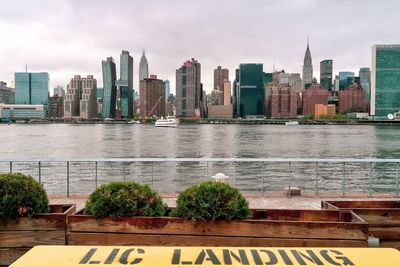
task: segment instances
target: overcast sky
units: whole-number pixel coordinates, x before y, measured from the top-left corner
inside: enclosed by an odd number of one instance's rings
[[[175,92],[175,71],[186,60],[194,57],[201,63],[204,88],[209,92],[213,85],[213,69],[220,65],[230,70],[230,80],[234,80],[234,71],[240,63],[263,63],[265,72],[272,71],[274,60],[277,69],[283,69],[287,72],[301,73],[307,38],[309,36],[315,76],[319,79],[319,61],[326,59],[334,59],[334,72],[348,70],[358,72],[359,67],[370,66],[372,45],[378,43],[400,43],[400,0],[200,0],[55,0],[0,0],[0,80],[8,82],[14,80],[14,72],[25,70],[26,63],[30,72],[47,71],[50,75],[50,92],[57,84],[65,87],[74,74],[93,74],[98,81],[98,87],[102,86],[101,60],[111,55],[115,58],[119,77],[119,56],[122,49],[130,51],[134,58],[134,86],[138,89],[138,66],[142,49],[146,49],[150,73],[171,81],[171,91]]]

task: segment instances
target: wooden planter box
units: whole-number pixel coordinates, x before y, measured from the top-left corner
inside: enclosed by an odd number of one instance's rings
[[[396,248],[400,250],[400,201],[326,201],[321,203],[324,209],[339,210],[351,210],[365,220],[369,225],[369,235],[379,238],[381,247]]]
[[[80,212],[76,214],[68,216],[67,235],[67,245],[150,245],[155,246],[159,245],[168,246],[245,246],[304,247],[367,247],[367,239],[368,225],[356,215],[350,211],[320,210],[253,210],[254,219],[242,221],[204,221],[192,222],[181,218],[161,217],[131,217],[113,218],[109,217],[97,219],[92,216],[84,215]]]
[[[21,256],[31,248],[37,245],[65,245],[66,218],[67,214],[71,214],[76,212],[76,205],[66,205],[58,204],[56,205],[50,205],[50,213],[40,214],[32,218],[20,218],[17,220],[4,220],[0,221],[0,266],[4,265],[6,266],[10,264]]]

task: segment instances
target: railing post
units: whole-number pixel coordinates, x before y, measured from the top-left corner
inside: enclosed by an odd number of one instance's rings
[[[260,163],[262,164],[262,174],[261,189],[261,195],[264,196],[264,162]]]
[[[399,185],[400,173],[400,169],[399,171],[400,167],[400,163],[397,163],[397,172],[396,187],[396,196],[399,196]]]
[[[208,165],[208,161],[206,161],[206,177],[207,181],[209,178],[209,174]]]
[[[152,173],[151,184],[153,188],[154,182],[154,160],[152,163]]]
[[[319,170],[319,164],[320,163],[316,162],[316,170],[315,168],[316,172],[315,170],[316,180],[316,194],[318,197],[319,193],[319,186],[318,182]]]
[[[41,180],[41,163],[39,160],[38,165],[38,169],[39,183],[43,182]]]
[[[373,196],[372,195],[372,162],[369,162],[369,183],[368,187],[369,197]]]
[[[291,167],[291,161],[289,161],[289,179],[288,194],[289,199],[291,196],[291,184],[292,180]]]
[[[70,181],[69,182],[70,176],[70,172],[69,174],[70,170],[70,163],[71,162],[67,161],[67,197],[69,197],[70,193],[69,183]]]
[[[99,162],[95,161],[95,186],[96,190],[98,186],[98,163]]]
[[[9,173],[12,173],[13,171],[13,163],[11,160],[9,163]]]
[[[343,172],[342,187],[342,197],[345,197],[345,187],[346,171],[346,167],[345,162],[341,163],[343,164]]]
[[[236,186],[237,179],[236,181],[237,171],[237,164],[235,160],[234,165],[234,185],[236,188],[237,184]]]

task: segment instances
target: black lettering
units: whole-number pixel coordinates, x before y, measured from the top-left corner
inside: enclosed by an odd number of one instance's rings
[[[284,261],[286,265],[293,265],[293,263],[287,254],[285,250],[278,250],[279,253]]]
[[[341,266],[341,264],[335,261],[328,255],[329,251],[327,250],[321,250],[320,253],[323,258],[328,262],[333,265],[340,266]]]
[[[246,253],[243,249],[239,249],[239,256],[231,251],[227,249],[223,249],[223,251],[224,263],[228,265],[232,265],[232,260],[231,256],[237,261],[242,264],[245,265],[249,265],[249,262]]]
[[[172,264],[175,265],[176,265],[180,264],[180,261],[181,249],[174,249],[172,260]]]
[[[97,248],[91,248],[81,260],[79,263],[80,264],[87,264],[90,259],[97,250]]]
[[[334,257],[338,260],[342,260],[343,261],[343,265],[346,266],[353,266],[354,264],[351,260],[344,256],[342,255],[344,254],[339,251],[335,250],[332,250],[330,251],[336,254],[341,256],[338,256]]]
[[[92,261],[90,261],[89,264],[100,264],[100,261],[94,260]]]
[[[130,253],[134,251],[134,249],[128,249],[124,251],[119,260],[120,263],[123,264],[128,264],[128,258],[130,254]],[[132,265],[137,264],[141,262],[142,260],[142,258],[136,258],[131,262],[129,263]],[[140,254],[144,254],[144,250],[139,248],[138,250],[137,248],[137,253]]]
[[[306,250],[308,254],[309,255],[306,255],[303,253],[293,249],[291,251],[293,255],[296,259],[299,264],[302,265],[307,265],[307,264],[304,259],[305,259],[315,264],[319,265],[323,265],[323,263],[312,250]]]
[[[277,258],[276,256],[272,251],[268,250],[260,250],[260,252],[263,252],[267,254],[269,258],[269,261],[264,263],[266,264],[264,265],[273,265],[277,264],[278,260],[277,262]],[[290,262],[290,259],[289,260]]]
[[[260,255],[259,255],[257,250],[252,249],[249,251],[251,251],[253,258],[254,261],[256,265],[263,265],[263,263],[261,259]]]
[[[114,260],[119,251],[119,249],[113,249],[112,251],[104,263],[105,264],[111,264]]]
[[[198,256],[195,262],[196,265],[200,265],[203,264],[204,260],[208,260],[212,262],[215,265],[221,265],[220,261],[218,259],[214,253],[211,249],[206,249],[206,251],[203,249]],[[206,257],[206,253],[207,251],[208,258],[204,258]]]
[[[182,265],[192,265],[193,264],[192,261],[182,261]]]

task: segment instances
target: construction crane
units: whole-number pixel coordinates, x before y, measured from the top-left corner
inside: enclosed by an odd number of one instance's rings
[[[146,119],[152,116],[153,113],[158,105],[162,99],[164,97],[160,96],[157,101],[152,108],[150,112],[146,118]]]

